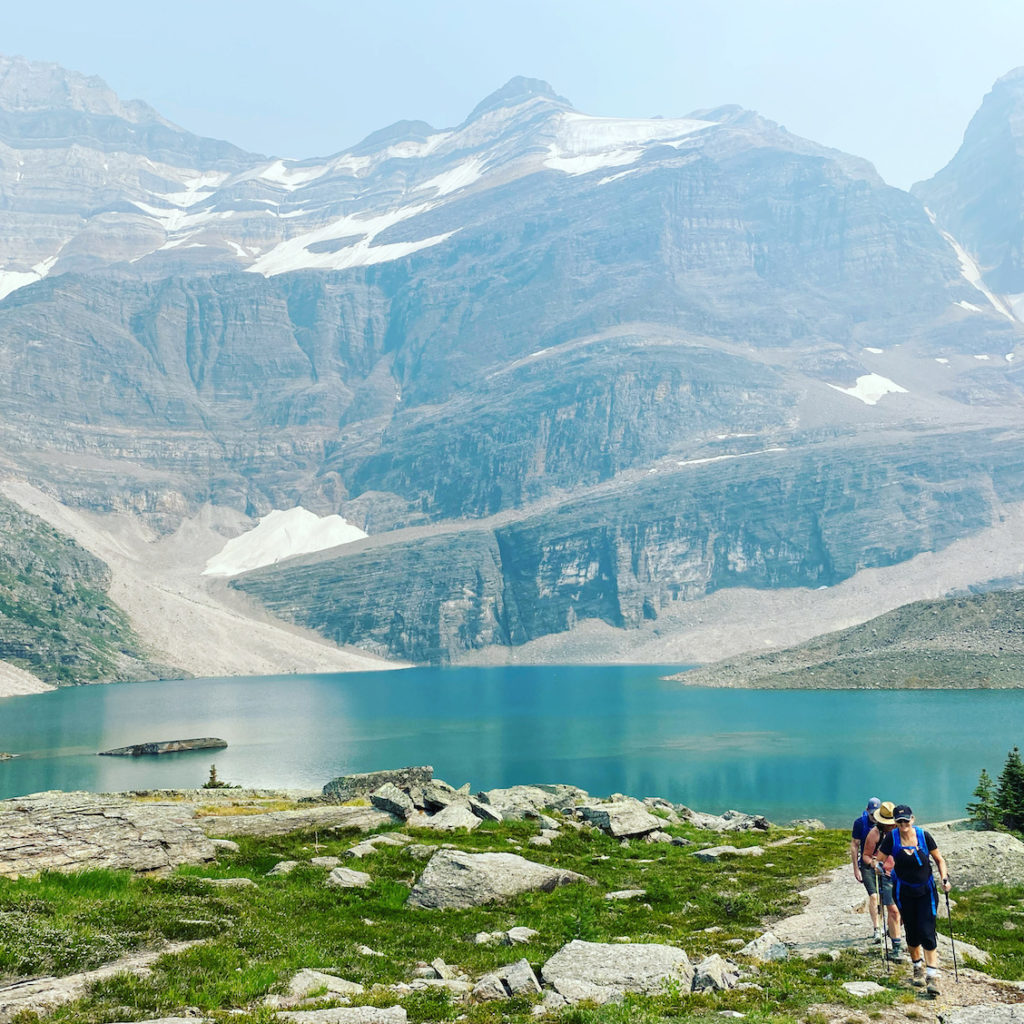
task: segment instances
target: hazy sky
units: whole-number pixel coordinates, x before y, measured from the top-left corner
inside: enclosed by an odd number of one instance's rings
[[[677,0],[287,0],[177,0],[164,4],[120,0],[50,0],[6,5],[0,25],[0,53],[53,62],[103,78],[125,99],[141,98],[187,129],[270,155],[308,157],[337,152],[398,119],[418,119],[442,128],[460,123],[478,102],[516,74],[545,79],[582,112],[614,116],[678,116],[703,107],[734,103],[757,110],[799,134],[870,159],[889,183],[903,187],[934,173],[953,156],[969,119],[996,78],[1024,62],[1024,4],[1019,0],[885,0]]]

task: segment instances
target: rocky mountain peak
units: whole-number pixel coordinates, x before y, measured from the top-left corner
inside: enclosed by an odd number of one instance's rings
[[[977,261],[990,288],[1012,297],[1024,292],[1024,67],[1012,70],[996,81],[967,127],[962,144],[950,162],[929,181],[919,183],[911,190],[931,209],[945,229],[955,236]]]
[[[0,109],[13,113],[28,114],[59,110],[120,118],[134,124],[170,124],[151,107],[140,101],[123,102],[101,78],[70,71],[56,64],[32,61],[19,57],[0,56]]]
[[[552,87],[545,81],[521,76],[517,76],[509,80],[504,86],[487,97],[476,106],[467,119],[466,123],[470,123],[485,114],[498,109],[518,106],[536,97],[541,97],[560,107],[571,108],[572,104],[569,100],[555,93]]]

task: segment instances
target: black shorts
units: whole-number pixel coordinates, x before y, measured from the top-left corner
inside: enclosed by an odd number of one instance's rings
[[[878,893],[880,884],[881,891],[880,896],[880,901],[883,906],[888,906],[894,904],[892,879],[884,874],[877,876],[873,868],[862,868],[862,883],[869,896]]]
[[[937,948],[935,905],[931,890],[919,895],[908,895],[904,887],[900,893],[897,902],[905,929],[907,945],[911,947],[920,946],[929,951]]]

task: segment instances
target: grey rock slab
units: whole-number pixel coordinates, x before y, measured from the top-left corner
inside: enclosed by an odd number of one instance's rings
[[[441,979],[454,980],[459,972],[449,965],[441,958],[437,958],[431,962],[430,967],[436,973],[436,977]]]
[[[371,880],[371,876],[367,873],[339,866],[333,869],[327,877],[326,883],[329,887],[342,888],[361,888],[367,886]]]
[[[725,856],[761,857],[764,853],[764,848],[757,846],[738,848],[728,845],[694,851],[694,855],[696,859],[707,862],[714,862]]]
[[[364,993],[364,987],[360,984],[326,973],[307,968],[296,973],[292,978],[289,984],[289,996],[295,999],[302,999],[308,997],[312,992],[325,991],[333,995],[343,995],[347,996]]]
[[[720,816],[697,811],[689,811],[688,816],[689,822],[698,828],[715,831],[732,831],[765,830],[771,827],[771,823],[762,815],[754,815],[734,810],[728,810]]]
[[[257,884],[253,879],[246,877],[231,877],[227,878],[205,878],[199,879],[206,884],[214,887],[227,888],[258,888]]]
[[[469,806],[472,812],[482,820],[488,820],[498,822],[502,820],[502,813],[500,809],[492,806],[483,801],[469,798]]]
[[[345,856],[349,858],[354,858],[358,859],[375,854],[377,850],[375,845],[367,842],[363,841],[345,851]]]
[[[383,845],[397,847],[401,847],[413,842],[411,837],[400,832],[389,832],[387,833],[380,833],[366,837],[363,841],[372,845]]]
[[[528,818],[537,818],[545,807],[561,807],[578,803],[588,797],[586,792],[575,787],[564,785],[522,785],[500,789],[494,789],[478,794],[476,799],[495,809],[501,816],[502,820],[524,820]]]
[[[509,929],[505,934],[508,944],[513,945],[530,943],[539,933],[537,930],[523,926],[516,926]]]
[[[941,1010],[938,1015],[938,1021],[942,1024],[1024,1024],[1024,1004],[980,1004],[971,1006],[950,1008]]]
[[[214,1024],[213,1018],[182,1017],[177,1016],[172,1017],[163,1017],[155,1019],[150,1019],[140,1022],[135,1022],[135,1024]],[[132,1022],[116,1022],[116,1024],[132,1024]]]
[[[542,967],[542,979],[566,996],[562,982],[578,982],[618,991],[654,993],[663,991],[667,985],[676,984],[688,993],[692,986],[694,970],[685,951],[676,947],[662,944],[618,943],[593,943],[574,939],[553,955]]]
[[[0,876],[16,877],[46,870],[63,871],[106,868],[145,872],[163,870],[183,864],[201,864],[215,860],[216,851],[187,807],[137,802],[123,796],[80,793],[47,792],[0,801]]]
[[[852,981],[842,983],[842,988],[854,996],[864,997],[887,991],[884,987],[872,981]]]
[[[310,859],[310,864],[314,866],[328,869],[336,867],[341,863],[339,858],[335,856],[317,856]]]
[[[566,1004],[574,1004],[583,1001],[593,1002],[600,1005],[611,1003],[622,1003],[624,998],[624,990],[613,986],[604,986],[595,984],[591,982],[573,978],[563,978],[554,983],[555,990]]]
[[[528,960],[524,958],[503,968],[498,972],[501,978],[507,986],[512,995],[533,995],[541,992],[541,986]]]
[[[528,839],[528,845],[536,847],[550,847],[552,843],[550,838],[538,835],[539,836],[533,836]]]
[[[405,848],[407,853],[414,858],[420,860],[427,860],[439,847],[435,845],[412,843]]]
[[[197,823],[208,836],[234,835],[256,837],[282,835],[305,829],[358,829],[362,831],[376,830],[398,821],[394,816],[372,807],[312,806],[308,808],[268,812],[260,814],[215,815],[198,819]]]
[[[537,890],[549,892],[560,885],[592,881],[577,873],[536,863],[511,853],[487,853],[477,854],[441,849],[432,856],[413,889],[408,900],[410,906],[421,908],[463,908],[486,904],[525,892]]]
[[[340,803],[362,797],[368,797],[387,782],[402,790],[408,790],[415,786],[424,788],[432,781],[433,771],[432,766],[412,766],[400,769],[351,774],[331,780],[322,788],[322,796],[326,799]]]
[[[277,1011],[278,1021],[288,1021],[294,1024],[407,1024],[407,1014],[404,1008],[399,1006],[380,1008],[370,1006],[342,1007],[319,1010]]]
[[[409,796],[391,782],[386,782],[370,794],[370,800],[373,806],[380,810],[405,820],[415,811],[414,804]]]
[[[230,840],[219,838],[214,838],[210,840],[211,844],[215,850],[234,853],[240,852],[239,844]]]
[[[298,866],[298,862],[293,860],[285,860],[277,863],[271,870],[266,873],[266,877],[281,876],[285,876],[291,874]]]
[[[583,819],[596,826],[613,837],[622,838],[645,835],[662,829],[664,822],[650,813],[640,801],[626,800],[621,802],[588,805],[581,809]]]
[[[646,896],[646,890],[640,889],[627,889],[608,892],[604,895],[604,899],[609,900],[626,900]]]

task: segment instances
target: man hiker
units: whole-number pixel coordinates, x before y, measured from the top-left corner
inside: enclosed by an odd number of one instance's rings
[[[868,909],[873,930],[872,939],[876,942],[881,942],[881,935],[879,927],[877,880],[873,865],[865,864],[863,859],[864,843],[868,834],[874,826],[872,816],[882,803],[878,797],[871,797],[868,801],[864,812],[854,821],[851,831],[850,854],[853,867],[854,876],[858,883],[862,883],[868,895]]]
[[[895,805],[889,801],[883,801],[880,806],[872,815],[875,825],[865,838],[863,850],[863,861],[878,872],[878,892],[881,905],[884,909],[887,930],[891,941],[892,948],[889,957],[895,962],[902,962],[902,953],[901,922],[899,910],[895,903],[893,893],[893,879],[875,863],[875,854],[881,839],[895,828],[895,821],[893,815]]]
[[[936,933],[937,892],[929,856],[938,868],[943,891],[948,894],[950,887],[947,866],[931,834],[915,825],[912,809],[908,805],[900,804],[892,812],[897,826],[882,839],[875,854],[875,859],[884,858],[883,869],[892,873],[894,897],[904,924],[908,949],[913,965],[912,983],[917,987],[926,986],[927,993],[934,996],[941,992]]]

